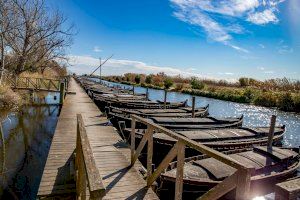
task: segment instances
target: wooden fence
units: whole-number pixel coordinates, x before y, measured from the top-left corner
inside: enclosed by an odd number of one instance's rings
[[[200,152],[216,159],[228,165],[237,169],[235,173],[225,179],[220,183],[197,199],[206,200],[211,200],[220,198],[231,190],[236,189],[235,199],[242,200],[249,199],[250,195],[250,187],[251,175],[254,171],[254,168],[250,168],[234,160],[228,156],[222,153],[212,149],[202,144],[189,139],[154,123],[147,119],[134,115],[132,115],[131,134],[131,165],[134,165],[146,143],[148,143],[147,148],[147,186],[150,187],[153,183],[168,166],[171,161],[177,156],[177,168],[175,188],[175,200],[182,200],[183,184],[183,171],[185,155],[185,148],[188,147],[192,148]],[[177,140],[176,144],[172,148],[159,165],[155,171],[152,171],[153,142],[153,134],[154,130],[167,135]],[[137,121],[147,125],[147,129],[136,150],[135,148],[135,129]]]
[[[61,81],[62,82],[64,82],[66,89],[68,85],[68,78],[66,77],[63,79],[56,79],[42,78],[22,77],[6,77],[5,81],[9,84],[11,88],[15,89],[26,90],[35,90],[42,91],[59,92],[60,90]]]
[[[76,172],[76,189],[77,199],[83,200],[88,199],[96,200],[97,199],[101,199],[105,194],[105,188],[102,182],[102,179],[96,166],[96,165],[87,135],[81,114],[77,114],[77,130],[76,153],[76,158],[75,162]]]

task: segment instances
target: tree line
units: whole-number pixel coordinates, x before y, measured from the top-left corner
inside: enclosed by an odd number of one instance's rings
[[[29,71],[32,72],[39,72],[43,73],[46,68],[52,66],[54,67],[58,65],[58,61],[66,60],[65,51],[72,43],[72,38],[75,33],[74,24],[67,24],[67,18],[58,10],[52,10],[47,7],[44,0],[0,0],[0,73],[0,84],[4,76],[4,72],[8,72],[15,75],[19,75],[23,72]]]

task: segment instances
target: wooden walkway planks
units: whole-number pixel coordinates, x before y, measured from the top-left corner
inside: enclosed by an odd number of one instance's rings
[[[76,113],[82,114],[87,133],[98,168],[104,184],[107,189],[107,193],[104,199],[159,199],[151,189],[146,188],[146,182],[142,177],[138,171],[142,164],[137,163],[134,168],[129,168],[130,150],[128,146],[123,142],[118,134],[113,127],[109,125],[107,120],[80,86],[72,78],[70,81],[69,90],[77,93],[74,95],[67,95],[58,122],[57,126],[50,149],[38,193],[38,197],[43,197],[60,196],[63,194],[69,194],[74,197],[75,193],[75,184],[71,173],[72,157],[76,144]]]

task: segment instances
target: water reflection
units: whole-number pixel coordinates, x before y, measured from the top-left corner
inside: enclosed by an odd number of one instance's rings
[[[196,106],[204,106],[208,104],[210,105],[209,109],[209,113],[213,116],[222,117],[235,116],[239,116],[244,114],[244,126],[268,126],[270,122],[270,118],[273,114],[277,115],[277,124],[286,125],[286,133],[283,140],[283,145],[296,147],[300,146],[300,114],[285,112],[274,109],[251,105],[231,102],[203,97],[196,97]],[[191,104],[192,100],[192,95],[184,94],[176,92],[168,92],[167,100],[172,102],[179,101],[189,100],[188,103]],[[164,90],[149,89],[149,98],[152,100],[163,100],[164,96]],[[106,83],[112,86],[119,86],[132,89],[132,86],[104,81]],[[135,87],[135,93],[146,93],[146,88],[140,87]],[[93,79],[97,81],[100,79]]]
[[[53,135],[56,125],[59,111],[59,107],[56,105],[44,105],[59,103],[54,98],[58,93],[45,93],[33,98],[35,103],[43,103],[38,105],[24,106],[19,113],[2,113],[1,128],[2,130],[0,147],[1,153],[0,161],[1,165],[0,186],[0,196],[4,199],[35,199],[43,170],[46,160]]]

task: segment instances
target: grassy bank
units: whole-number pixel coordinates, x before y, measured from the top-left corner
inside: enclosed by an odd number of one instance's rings
[[[299,82],[290,82],[286,79],[274,80],[268,80],[264,82],[260,82],[254,79],[243,78],[237,83],[228,83],[225,81],[201,80],[192,77],[190,80],[169,77],[169,90],[181,92],[187,94],[206,97],[223,100],[240,103],[245,103],[267,107],[275,107],[282,111],[295,112],[300,112],[300,103]],[[139,78],[128,78],[128,75],[123,77],[115,76],[105,77],[106,80],[130,85],[134,85],[157,89],[165,89],[165,79],[160,77],[159,81],[156,80],[159,79],[152,74],[151,80],[147,79],[148,76],[136,75]]]
[[[0,109],[1,111],[8,110],[14,111],[19,109],[19,108],[23,103],[23,101],[20,94],[11,90],[9,86],[5,85],[0,85]]]

